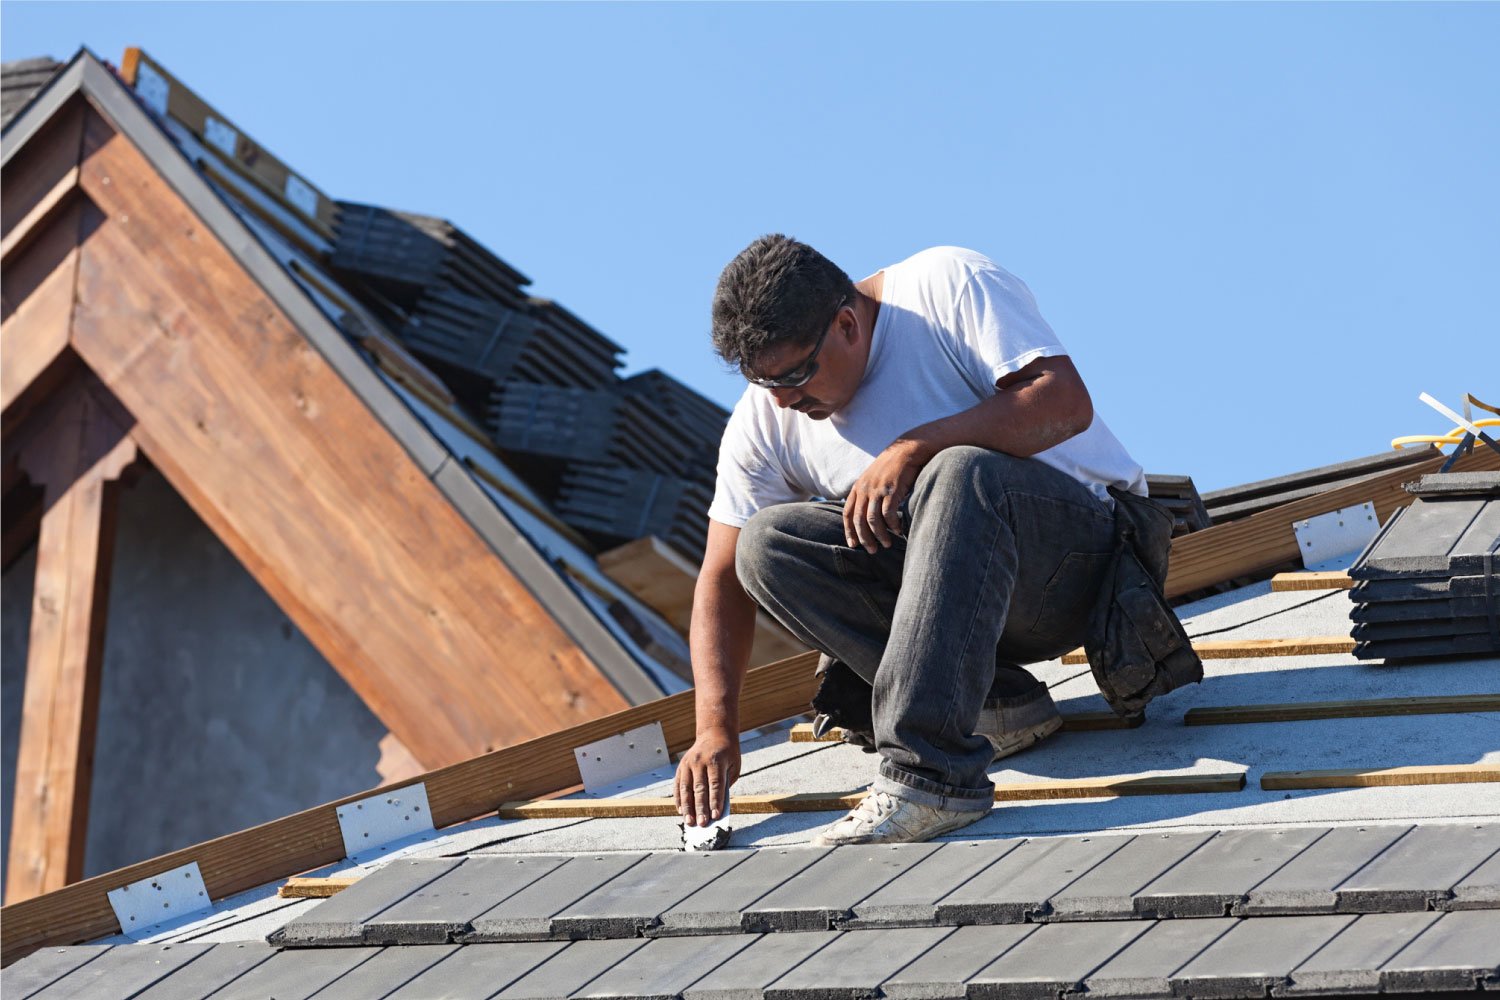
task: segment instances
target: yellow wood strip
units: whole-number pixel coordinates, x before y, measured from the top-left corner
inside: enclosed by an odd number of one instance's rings
[[[75,165],[67,171],[27,213],[16,225],[6,230],[0,241],[0,259],[7,268],[15,262],[11,258],[42,230],[42,223],[53,213],[58,210],[77,189],[80,172],[79,167]]]
[[[1263,775],[1260,783],[1263,790],[1346,788],[1489,782],[1500,782],[1500,763],[1473,763],[1468,764],[1411,766],[1380,769],[1352,769],[1269,772]]]
[[[1202,659],[1230,659],[1351,653],[1356,642],[1348,636],[1325,636],[1321,637],[1230,640],[1209,640],[1194,642],[1192,647]],[[1084,664],[1088,662],[1083,649],[1078,649],[1063,656],[1062,663],[1068,665]]]
[[[1064,713],[1062,731],[1093,731],[1131,729],[1139,727],[1144,721],[1144,716],[1122,717],[1110,711],[1089,711],[1091,712]],[[820,738],[813,735],[812,724],[800,723],[790,729],[790,742],[797,743],[822,742],[837,742],[841,740],[843,731],[837,728],[831,729]]]
[[[995,802],[1011,801],[1115,797],[1132,795],[1234,792],[1244,788],[1243,772],[1147,776],[1114,776],[997,784]],[[497,811],[501,819],[612,818],[668,817],[678,815],[672,798],[583,799],[553,799],[506,803]],[[841,810],[853,808],[864,798],[865,792],[812,792],[791,794],[731,796],[731,813],[754,814]]]
[[[1273,592],[1352,589],[1354,582],[1345,571],[1334,572],[1310,572],[1280,573],[1272,576],[1271,587]]]
[[[1294,721],[1343,718],[1500,711],[1500,693],[1483,694],[1407,697],[1402,698],[1205,707],[1192,709],[1184,714],[1185,725],[1210,725]]]
[[[337,877],[294,877],[278,888],[278,896],[286,898],[328,898],[351,886],[360,879],[356,877],[335,876]]]

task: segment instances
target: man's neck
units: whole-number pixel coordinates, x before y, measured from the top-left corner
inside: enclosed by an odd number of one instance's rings
[[[883,288],[884,272],[882,270],[854,284],[859,298],[855,308],[862,328],[869,332],[869,336],[873,338],[873,332],[879,313]]]

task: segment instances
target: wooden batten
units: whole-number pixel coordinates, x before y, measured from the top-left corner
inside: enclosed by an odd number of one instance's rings
[[[144,453],[413,755],[427,766],[451,763],[625,707],[624,698],[498,558],[367,406],[127,139],[93,109],[86,113],[79,186],[103,218],[80,247],[71,347],[136,417],[136,438]]]
[[[84,378],[78,378],[34,415],[22,431],[17,463],[45,491],[40,523],[22,719],[14,785],[5,897],[9,903],[55,890],[82,877],[114,535],[118,479],[137,457],[136,445],[115,417],[118,408]]]

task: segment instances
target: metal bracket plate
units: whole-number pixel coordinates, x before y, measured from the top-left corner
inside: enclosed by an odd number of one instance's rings
[[[670,756],[661,723],[654,722],[618,735],[578,747],[574,751],[585,790],[590,795],[603,796],[612,795],[672,777]]]
[[[192,863],[143,879],[107,893],[108,899],[124,934],[134,940],[147,936],[168,923],[174,923],[211,909],[212,905],[197,863]]]
[[[1343,508],[1296,522],[1292,525],[1304,566],[1309,570],[1333,568],[1324,564],[1354,556],[1364,549],[1379,531],[1380,525],[1372,502],[1366,502],[1357,506]]]
[[[347,857],[356,861],[365,861],[377,855],[387,854],[401,846],[430,839],[435,835],[424,782],[390,792],[377,794],[358,801],[339,806],[336,811]]]

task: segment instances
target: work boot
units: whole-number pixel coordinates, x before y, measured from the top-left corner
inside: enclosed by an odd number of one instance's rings
[[[922,842],[968,825],[989,815],[989,810],[971,811],[952,810],[923,805],[872,788],[859,805],[813,838],[812,845],[827,847],[864,844]]]
[[[981,711],[975,734],[986,737],[994,749],[993,762],[1027,749],[1061,728],[1062,718],[1046,686],[1039,685],[1034,696],[1018,704],[987,701]]]

